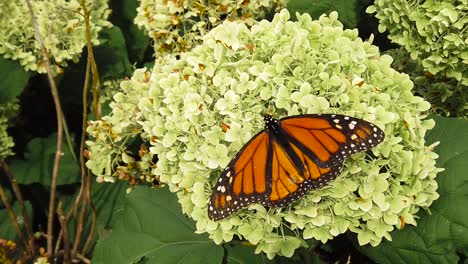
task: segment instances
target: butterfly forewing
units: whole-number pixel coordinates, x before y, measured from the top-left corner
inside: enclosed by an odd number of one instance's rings
[[[269,174],[267,171],[267,165],[265,162],[271,154],[270,137],[266,132],[261,132],[252,138],[238,153],[225,169],[219,178],[213,190],[208,207],[208,214],[211,219],[216,220],[224,218],[252,203],[261,203],[267,206],[264,202],[268,200],[267,196],[271,187],[270,180],[266,178]]]
[[[288,139],[295,145],[315,163],[322,167],[334,167],[342,163],[345,158],[354,153],[367,150],[379,144],[383,140],[384,136],[383,131],[373,124],[363,120],[343,115],[327,114],[315,115],[304,115],[289,117],[280,120],[281,127],[287,134]]]

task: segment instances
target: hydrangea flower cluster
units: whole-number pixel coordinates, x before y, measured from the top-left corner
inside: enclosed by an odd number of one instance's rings
[[[450,77],[462,82],[464,86],[468,85],[468,0],[462,0],[436,1],[431,0],[417,1],[399,0],[395,1],[389,0],[376,0],[366,11],[369,13],[375,13],[380,22],[379,29],[380,32],[389,31],[389,39],[398,44],[403,46],[410,54],[412,59],[416,59],[420,60],[425,69],[433,74],[439,74],[444,77]]]
[[[87,132],[94,140],[86,142],[88,149],[88,160],[86,164],[97,177],[97,182],[114,182],[116,177],[122,180],[127,180],[131,183],[135,181],[151,181],[155,178],[151,173],[151,169],[156,165],[152,162],[153,156],[145,145],[141,145],[137,154],[132,151],[128,148],[138,137],[143,131],[137,121],[139,117],[137,105],[140,97],[146,96],[149,89],[149,73],[142,69],[135,71],[134,76],[129,80],[125,80],[120,83],[121,92],[116,92],[110,105],[112,113],[97,121],[89,121]],[[113,86],[115,82],[108,81],[105,85],[106,89],[112,92],[116,89]],[[108,93],[105,92],[101,101],[107,101]]]
[[[209,30],[220,24],[225,20],[239,20],[251,26],[256,19],[262,19],[267,14],[274,10],[278,10],[286,6],[286,0],[256,0],[234,1],[191,1],[187,0],[177,1],[155,0],[140,0],[140,5],[137,9],[137,15],[134,21],[140,28],[145,28],[149,35],[154,41],[154,46],[156,55],[178,52],[185,52],[202,42],[202,36],[206,34]]]
[[[414,93],[419,95],[431,103],[431,112],[437,114],[445,116],[468,118],[468,95],[465,85],[453,78],[445,78],[437,75],[435,76],[425,71],[423,66],[417,61],[410,58],[409,54],[403,47],[386,51],[385,54],[392,56],[393,60],[392,67],[398,71],[407,73],[412,81],[414,82]]]
[[[83,48],[86,44],[85,31],[85,25],[80,0],[42,0],[40,1],[31,1],[39,29],[43,39],[44,45],[54,65],[53,70],[58,72],[60,68],[67,66],[67,60],[78,60]],[[42,57],[39,45],[36,41],[29,11],[25,1],[0,1],[0,53],[6,58],[16,60],[27,70],[42,73],[46,72],[45,64]],[[98,35],[99,31],[104,27],[109,27],[112,25],[106,20],[110,12],[108,8],[107,0],[86,0],[89,9],[93,3],[90,20],[91,30],[91,39],[94,45],[99,44]]]
[[[9,156],[14,154],[11,149],[14,145],[13,139],[9,136],[7,132],[9,119],[15,115],[18,110],[18,105],[16,101],[11,103],[0,104],[0,160],[2,160]]]
[[[306,245],[305,239],[313,238],[324,242],[349,230],[356,233],[360,244],[378,245],[383,238],[391,240],[390,231],[403,228],[407,224],[416,225],[415,215],[420,208],[426,208],[438,197],[435,176],[439,170],[435,165],[436,155],[430,146],[424,146],[424,134],[435,125],[433,120],[423,120],[430,104],[412,93],[413,84],[407,75],[391,69],[392,57],[380,54],[377,47],[359,38],[357,30],[344,30],[336,11],[315,21],[307,14],[297,16],[297,22],[291,22],[289,11],[283,10],[270,22],[265,20],[255,23],[250,29],[243,23],[228,21],[213,29],[203,37],[203,44],[178,57],[166,56],[157,62],[148,77],[144,70],[137,70],[131,81],[125,83],[124,92],[116,95],[112,113],[106,120],[114,119],[113,124],[126,129],[141,128],[141,137],[152,144],[148,151],[159,158],[152,170],[152,174],[177,194],[184,213],[195,220],[198,234],[207,232],[216,243],[233,240],[234,234],[257,246],[256,252],[265,252],[270,259],[276,255],[291,256],[297,248]],[[223,220],[213,221],[208,218],[207,207],[211,189],[224,168],[247,141],[264,127],[263,116],[266,112],[278,118],[291,115],[310,113],[328,113],[345,114],[370,121],[385,130],[386,140],[372,150],[374,159],[362,152],[355,154],[346,160],[341,175],[326,187],[312,192],[286,208],[267,209],[257,203]],[[101,159],[96,152],[105,148],[100,137],[91,144],[102,146],[91,149],[92,154],[87,166],[103,175],[103,168],[93,158]],[[100,120],[89,131],[104,129]]]

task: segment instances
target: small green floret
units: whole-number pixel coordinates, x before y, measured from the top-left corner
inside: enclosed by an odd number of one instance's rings
[[[0,160],[2,160],[9,156],[13,155],[12,149],[14,145],[13,139],[9,136],[7,131],[9,124],[9,120],[17,113],[18,109],[18,105],[17,101],[12,103],[0,104]]]

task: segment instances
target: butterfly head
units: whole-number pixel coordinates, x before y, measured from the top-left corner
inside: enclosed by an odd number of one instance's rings
[[[279,126],[279,120],[275,119],[272,115],[266,114],[264,116],[264,121],[266,130],[270,132],[273,132],[278,130]]]

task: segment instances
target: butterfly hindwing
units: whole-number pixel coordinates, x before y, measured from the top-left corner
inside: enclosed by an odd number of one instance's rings
[[[284,207],[304,196],[309,191],[323,186],[329,181],[335,178],[341,170],[342,164],[329,168],[323,168],[316,165],[310,158],[300,151],[297,147],[293,147],[293,151],[297,154],[293,155],[289,153],[276,142],[271,145],[273,150],[271,164],[272,177],[271,180],[271,192],[269,196],[269,206],[274,207]],[[291,156],[295,158],[299,158],[303,165],[305,171],[301,172],[294,165]]]

